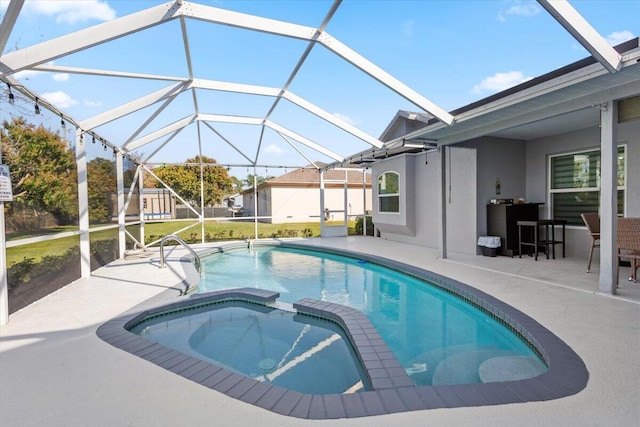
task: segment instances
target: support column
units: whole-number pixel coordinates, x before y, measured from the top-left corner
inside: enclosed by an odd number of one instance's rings
[[[4,205],[4,201],[0,201],[0,268],[1,272],[0,279],[0,326],[8,323],[9,316],[8,297],[7,261],[6,252],[6,235],[5,226]],[[2,158],[1,143],[0,146],[0,165],[2,162]]]
[[[257,220],[258,214],[258,196],[257,185],[256,168],[254,165],[253,170],[253,182],[254,204],[254,239],[258,239],[258,218]]]
[[[86,147],[84,139],[84,132],[78,128],[76,130],[75,146],[77,170],[78,188],[79,221],[80,241],[80,256],[81,278],[86,278],[90,277],[91,269],[90,258],[89,217],[89,213],[87,173]]]
[[[447,180],[446,175],[447,171],[446,162],[447,157],[446,152],[446,146],[440,146],[438,151],[440,155],[440,199],[441,203],[440,226],[440,254],[442,259],[447,259]]]
[[[204,165],[203,161],[202,142],[200,121],[197,124],[198,147],[199,159],[199,164],[200,168],[199,172],[200,176],[200,215],[199,217],[201,233],[201,243],[204,244],[205,242],[205,214],[204,191]]]
[[[348,218],[349,214],[348,207],[348,171],[346,170],[344,171],[345,175],[345,182],[343,187],[344,191],[343,198],[343,210],[344,224],[348,229]]]
[[[325,217],[325,196],[324,171],[320,170],[320,175],[320,216],[321,236],[324,237]]]
[[[145,239],[145,223],[144,200],[144,168],[141,168],[139,177],[138,178],[138,188],[139,222],[139,242],[146,248]]]
[[[367,187],[366,186],[366,168],[362,168],[363,188],[363,236],[367,236],[367,229],[366,208],[367,204],[366,191]]]
[[[125,225],[124,195],[124,179],[123,156],[121,152],[117,152],[116,157],[117,192],[118,225],[118,251],[120,260],[124,258],[126,248]]]
[[[617,101],[610,101],[601,105],[601,169],[600,198],[601,235],[600,244],[600,266],[599,291],[611,294],[616,294],[617,282],[617,201],[617,133],[618,111]]]

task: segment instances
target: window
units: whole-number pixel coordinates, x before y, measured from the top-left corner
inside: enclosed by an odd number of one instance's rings
[[[550,157],[550,196],[554,218],[567,220],[570,225],[584,225],[580,215],[584,212],[598,212],[600,203],[600,150],[594,150]],[[623,213],[624,209],[625,187],[625,157],[626,151],[624,146],[618,147],[617,174],[618,198],[618,212]]]
[[[378,177],[378,187],[379,209],[380,212],[399,212],[399,175],[394,172],[386,172]]]

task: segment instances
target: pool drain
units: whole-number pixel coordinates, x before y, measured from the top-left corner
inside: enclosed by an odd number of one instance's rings
[[[276,365],[276,361],[274,359],[268,358],[264,358],[266,359],[261,360],[258,365],[261,370],[265,371],[269,371],[273,369]]]

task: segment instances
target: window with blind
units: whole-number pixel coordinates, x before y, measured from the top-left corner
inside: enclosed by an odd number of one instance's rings
[[[385,172],[378,177],[378,190],[379,212],[384,212],[399,213],[399,174],[392,172]]]
[[[601,159],[599,150],[593,150],[550,157],[550,197],[553,213],[553,218],[566,220],[571,225],[584,225],[579,214],[587,212],[598,212],[600,203],[600,165]],[[618,208],[619,213],[624,212],[625,184],[625,157],[626,151],[625,146],[619,146],[617,162]]]

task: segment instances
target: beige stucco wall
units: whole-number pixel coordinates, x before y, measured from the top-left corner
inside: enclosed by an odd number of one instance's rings
[[[273,187],[271,205],[272,223],[301,222],[320,222],[320,188],[310,188],[288,187],[279,188]],[[349,188],[347,192],[347,214],[351,216],[363,215],[363,188]],[[325,188],[325,207],[331,211],[342,211],[344,207],[344,188]],[[342,212],[331,212],[330,220],[340,221],[344,217]],[[366,210],[371,210],[371,190],[367,189],[367,197]]]
[[[270,187],[268,191],[260,189],[258,199],[259,203],[258,212],[259,216],[271,216],[271,223],[314,222],[320,222],[320,189],[316,187]],[[358,216],[363,214],[363,187],[348,188],[347,195],[347,215],[352,216]],[[325,189],[325,207],[331,210],[344,210],[344,190],[341,185],[339,188],[330,187]],[[244,208],[253,213],[253,199],[252,194],[243,194]],[[371,212],[371,188],[366,190],[366,210]],[[341,221],[344,214],[340,212],[332,212],[330,220]]]

